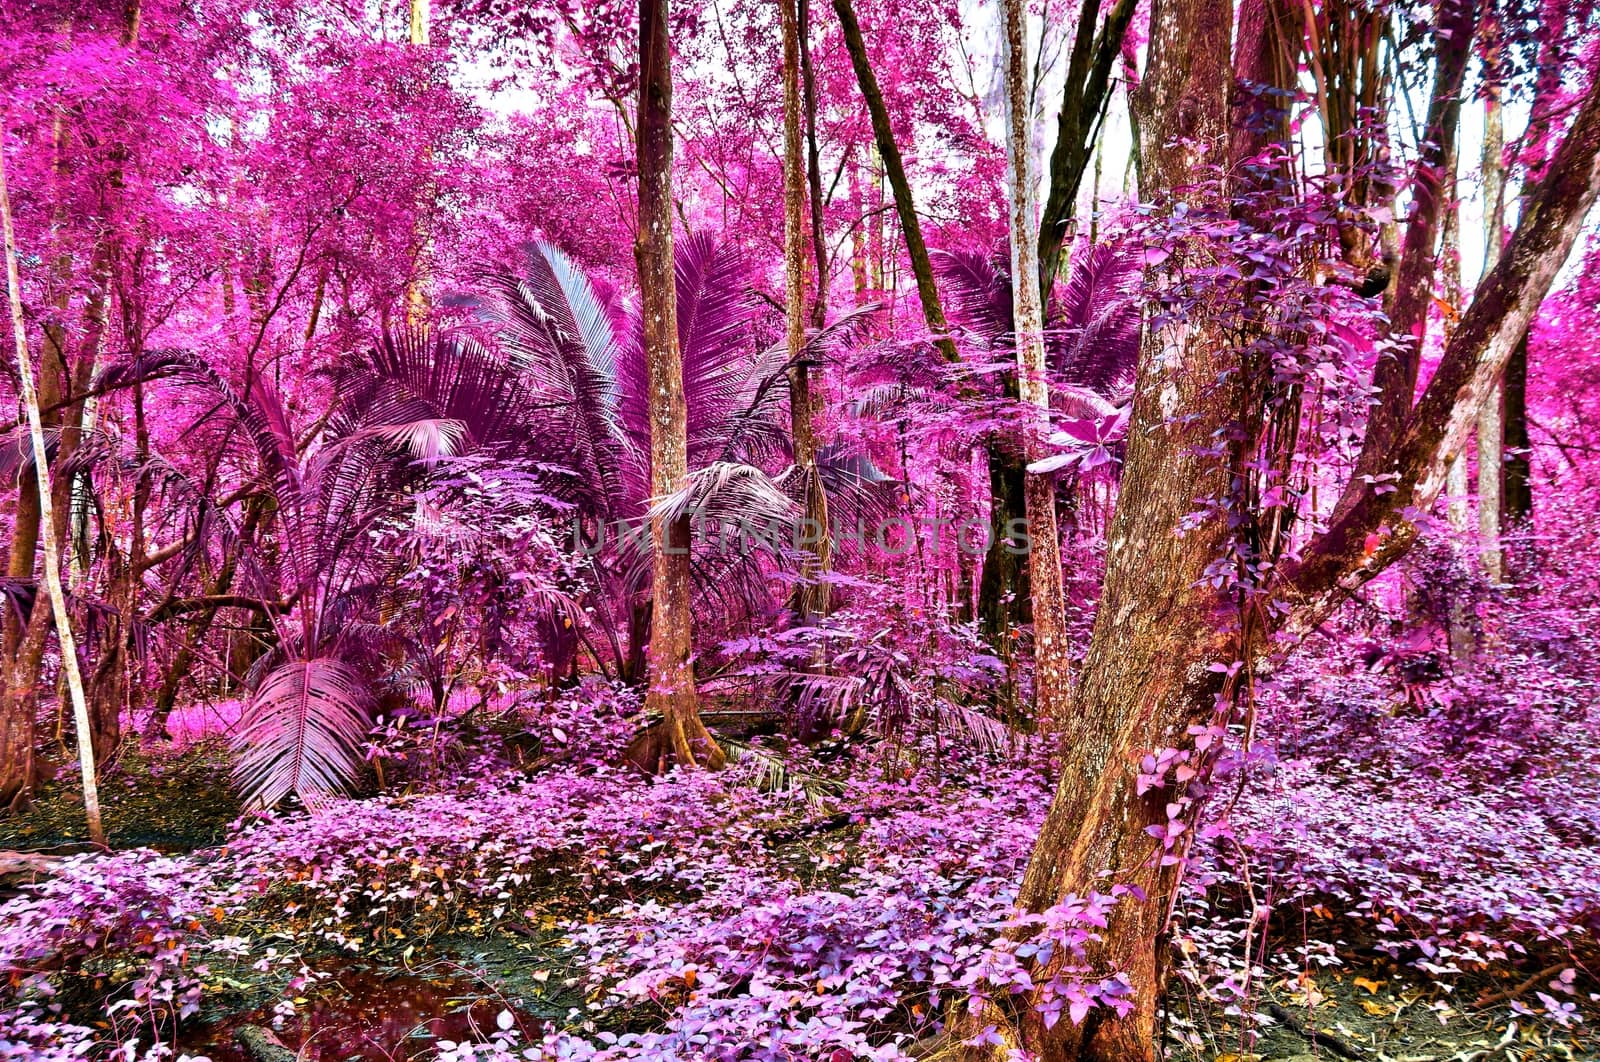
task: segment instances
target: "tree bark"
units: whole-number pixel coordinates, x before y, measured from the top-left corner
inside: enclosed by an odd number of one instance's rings
[[[786,342],[789,369],[791,430],[795,466],[802,479],[805,492],[803,540],[806,554],[795,595],[795,611],[802,624],[828,611],[828,587],[824,579],[831,557],[828,501],[817,468],[810,366],[804,355],[806,338],[804,209],[806,165],[802,157],[801,100],[801,40],[797,0],[780,0],[783,40],[784,158],[784,227]],[[818,259],[819,289],[826,284],[825,265]],[[814,227],[814,254],[824,253]],[[818,305],[825,305],[825,296],[818,294]]]
[[[1123,40],[1138,5],[1137,0],[1118,0],[1096,32],[1099,0],[1085,0],[1080,11],[1064,86],[1055,144],[1051,155],[1049,192],[1038,225],[1036,268],[1042,299],[1047,304],[1060,268],[1079,189],[1098,135],[1099,125],[1111,92],[1110,73],[1121,51]],[[1025,85],[1022,106],[1027,107],[1029,94]]]
[[[1446,301],[1458,312],[1465,299],[1460,252],[1459,157],[1458,151],[1451,160],[1451,193],[1445,216],[1441,244],[1442,277]],[[1475,612],[1472,582],[1452,588],[1449,603],[1449,642],[1452,662],[1458,668],[1467,667],[1476,651]],[[1465,457],[1458,456],[1449,466],[1446,486],[1448,523],[1459,542],[1467,542],[1470,523],[1470,488]],[[1447,323],[1446,336],[1454,329]]]
[[[49,467],[39,400],[27,345],[16,246],[5,174],[3,138],[0,138],[0,223],[3,227],[5,263],[8,295],[20,386],[30,429],[39,504],[40,537],[45,557],[45,585],[51,601],[62,658],[62,667],[72,699],[87,822],[92,841],[103,846],[106,840],[98,800],[91,726],[61,574]]]
[[[1151,859],[1161,851],[1144,830],[1163,821],[1168,792],[1137,793],[1136,760],[1153,749],[1184,746],[1189,728],[1210,719],[1223,680],[1206,665],[1250,658],[1263,643],[1236,630],[1226,602],[1202,583],[1199,573],[1217,556],[1227,533],[1215,518],[1192,524],[1195,497],[1225,489],[1225,457],[1201,455],[1200,444],[1226,431],[1231,410],[1245,408],[1248,397],[1217,383],[1225,362],[1201,323],[1149,334],[1140,367],[1121,494],[1110,530],[1107,574],[1079,692],[1067,763],[1022,884],[1019,903],[1036,912],[1069,897],[1121,883],[1142,890],[1118,901],[1091,959],[1126,976],[1134,988],[1134,1008],[1125,1019],[1091,1013],[1081,1027],[1065,1020],[1047,1030],[1025,994],[992,1003],[977,1022],[995,1027],[1006,1046],[1034,1050],[1044,1062],[1152,1059],[1162,964],[1160,939],[1177,873]],[[1282,628],[1290,636],[1305,634],[1342,600],[1410,548],[1417,531],[1405,514],[1431,507],[1479,409],[1576,241],[1600,185],[1600,89],[1590,89],[1506,252],[1484,283],[1444,351],[1439,366],[1384,464],[1397,470],[1396,489],[1379,492],[1353,477],[1334,522],[1284,574],[1294,610]],[[1137,95],[1146,189],[1180,186],[1201,159],[1188,145],[1215,142],[1224,135],[1216,93],[1227,81],[1228,0],[1155,0],[1150,71]],[[969,1048],[975,1058],[1003,1058],[1005,1049]],[[1034,973],[1036,984],[1052,975],[1048,968]]]
[[[1500,540],[1504,475],[1503,447],[1504,439],[1504,381],[1497,383],[1479,412],[1477,425],[1479,554],[1484,573],[1491,583],[1499,584],[1504,581],[1505,574]],[[1505,173],[1502,156],[1504,145],[1503,109],[1497,87],[1491,85],[1485,108],[1485,132],[1482,151],[1485,205],[1485,242],[1484,275],[1491,271],[1499,256],[1504,236]]]
[[[1040,273],[1036,239],[1036,211],[1031,112],[1029,108],[1027,18],[1023,0],[1003,0],[1003,63],[1006,97],[1006,144],[1010,185],[1010,236],[1017,365],[1020,399],[1041,409],[1041,423],[1048,417],[1049,401],[1041,291],[1033,281]],[[1025,506],[1029,546],[1028,558],[1034,639],[1035,679],[1035,719],[1041,727],[1058,734],[1066,725],[1070,678],[1064,622],[1064,605],[1054,484],[1049,475],[1025,474]]]
[[[926,323],[944,360],[952,363],[959,360],[957,349],[948,332],[948,325],[938,297],[934,276],[911,190],[878,82],[871,68],[861,29],[850,0],[833,0],[833,6],[840,20],[846,46],[869,113],[875,140],[893,196]]]
[[[404,290],[404,309],[407,326],[424,327],[430,318],[431,311],[429,258],[432,250],[432,239],[426,219],[425,211],[432,198],[432,187],[430,181],[423,194],[414,205],[417,211],[413,232],[416,258]],[[409,0],[409,44],[416,48],[426,48],[430,43],[430,0]],[[431,160],[431,151],[427,157]]]
[[[1532,514],[1533,504],[1531,454],[1531,441],[1528,429],[1527,401],[1528,363],[1528,338],[1524,334],[1508,361],[1503,380],[1503,454],[1502,523],[1515,525],[1526,521]]]
[[[824,222],[825,201],[822,184],[820,153],[817,131],[817,101],[816,81],[810,46],[810,0],[797,0],[797,40],[802,80],[806,143],[806,174],[810,207],[811,240],[817,283],[812,302],[811,315],[812,326],[820,329],[826,325],[829,297],[829,257],[825,241]]]
[[[1160,864],[1161,847],[1145,829],[1166,821],[1164,793],[1137,794],[1138,759],[1157,748],[1184,746],[1188,726],[1210,717],[1221,680],[1207,665],[1229,662],[1238,652],[1226,602],[1201,576],[1223,547],[1228,528],[1215,515],[1193,524],[1197,501],[1228,489],[1227,458],[1204,444],[1222,435],[1240,402],[1227,348],[1200,321],[1148,330],[1140,362],[1120,496],[1107,538],[1110,545],[1102,597],[1064,746],[1067,760],[1021,887],[1018,904],[1031,912],[1117,884],[1139,887],[1144,899],[1127,894],[1117,904],[1090,961],[1129,978],[1135,1008],[1123,1019],[1093,1011],[1081,1026],[1065,1019],[1047,1029],[1028,995],[997,1002],[977,1021],[997,1028],[1006,1044],[1035,1052],[1043,1062],[1138,1062],[1153,1060],[1162,968],[1159,943],[1177,870]],[[1225,152],[1228,139],[1229,40],[1232,15],[1230,0],[1156,0],[1152,15],[1150,67],[1134,99],[1139,118],[1143,197],[1194,183],[1205,163],[1201,145]],[[971,1049],[975,1058],[1005,1058],[1004,1049]],[[1050,979],[1050,967],[1034,973],[1035,984]]]
[[[1477,23],[1477,5],[1471,0],[1441,0],[1440,32],[1436,34],[1436,68],[1425,133],[1412,184],[1412,204],[1399,262],[1392,316],[1393,349],[1380,355],[1372,380],[1378,394],[1369,414],[1362,449],[1356,464],[1356,477],[1376,477],[1394,473],[1385,461],[1412,408],[1420,369],[1423,338],[1432,298],[1444,187],[1458,132],[1461,90]]]
[[[1299,562],[1284,573],[1296,605],[1284,628],[1291,637],[1309,631],[1339,603],[1407,552],[1419,533],[1406,513],[1430,509],[1445,485],[1448,466],[1462,451],[1477,417],[1563,265],[1600,190],[1600,86],[1590,86],[1543,179],[1527,198],[1521,222],[1491,272],[1484,278],[1442,354],[1434,374],[1384,463],[1397,471],[1396,489],[1378,492],[1360,478],[1351,478],[1328,529],[1308,546]]]
[[[637,130],[639,182],[635,255],[642,298],[643,339],[649,384],[650,460],[653,492],[658,498],[681,488],[687,481],[686,408],[676,314],[672,219],[671,59],[667,0],[640,0],[640,64]],[[652,616],[646,708],[660,717],[662,748],[678,765],[720,767],[726,758],[700,720],[693,670],[689,517],[672,520],[652,519],[651,533],[653,557]]]

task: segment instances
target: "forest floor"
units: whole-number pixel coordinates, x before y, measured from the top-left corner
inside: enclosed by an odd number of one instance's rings
[[[738,996],[745,988],[716,969],[769,961],[773,944],[820,932],[854,945],[887,932],[874,918],[898,899],[929,909],[994,902],[993,880],[974,871],[1005,853],[992,875],[1006,879],[1025,851],[1031,821],[996,825],[989,820],[1039,803],[1040,785],[1012,769],[973,788],[971,820],[943,810],[961,804],[964,783],[939,771],[934,787],[881,784],[843,819],[808,799],[766,804],[721,779],[657,784],[601,779],[567,806],[560,793],[581,783],[546,767],[522,783],[533,789],[400,794],[345,803],[314,838],[291,817],[241,833],[221,746],[204,742],[179,754],[128,754],[109,773],[101,793],[114,849],[145,848],[181,858],[174,873],[210,883],[192,923],[215,951],[198,977],[199,1013],[165,1036],[179,1052],[220,1062],[253,1062],[234,1039],[243,1026],[270,1028],[306,1062],[380,1062],[440,1056],[440,1043],[538,1043],[556,1029],[638,1036],[681,1025],[687,1005],[701,995]],[[1302,903],[1276,917],[1305,925],[1299,940],[1255,941],[1266,952],[1318,951],[1318,963],[1260,965],[1230,1003],[1201,957],[1174,976],[1167,1035],[1169,1058],[1210,1062],[1347,1058],[1389,1062],[1475,1062],[1600,1058],[1600,1008],[1588,994],[1595,984],[1576,958],[1552,964],[1549,949],[1517,963],[1503,958],[1440,978],[1356,943],[1339,910],[1308,917]],[[65,775],[25,814],[0,819],[0,848],[56,854],[85,850],[81,801]],[[68,1019],[90,1029],[111,1029],[103,1008],[107,990],[136,977],[139,951],[95,955],[83,964],[90,975],[56,997]],[[857,955],[847,963],[825,948],[786,974],[797,983],[874,959]],[[810,926],[739,921],[769,896],[817,921]],[[921,1004],[896,1017],[884,1007],[877,1028],[909,1030],[901,1044],[914,1051]],[[1532,997],[1564,994],[1575,1003],[1560,1023]],[[457,839],[430,824],[474,819]],[[528,843],[548,805],[551,839]],[[371,878],[328,899],[328,881]],[[923,945],[889,935],[882,953]],[[226,913],[211,895],[247,895]],[[960,949],[924,926],[930,947]],[[868,1057],[829,1051],[806,1058]],[[574,860],[572,840],[593,849]],[[955,855],[928,855],[934,841]],[[0,894],[17,896],[15,879]]]

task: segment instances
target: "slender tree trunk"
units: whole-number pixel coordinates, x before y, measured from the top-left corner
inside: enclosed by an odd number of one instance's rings
[[[1020,398],[1047,413],[1049,406],[1041,295],[1034,278],[1040,275],[1035,236],[1037,226],[1031,114],[1028,102],[1028,54],[1026,10],[1023,0],[1003,0],[1003,54],[1007,108],[1006,144],[1011,191],[1010,218],[1011,265]],[[1030,548],[1028,555],[1034,633],[1036,721],[1056,734],[1065,729],[1070,679],[1064,623],[1064,605],[1054,484],[1049,475],[1025,474],[1025,504]]]
[[[687,482],[686,408],[676,314],[672,219],[671,59],[667,0],[640,0],[640,90],[637,127],[639,185],[635,253],[642,298],[643,340],[648,372],[652,490],[659,497],[679,489]],[[653,598],[646,707],[661,717],[662,749],[678,764],[720,767],[726,758],[700,720],[693,672],[689,519],[685,516],[669,523],[659,518],[652,520]]]
[[[1505,576],[1500,540],[1502,507],[1504,422],[1503,418],[1504,382],[1498,382],[1479,412],[1477,427],[1478,469],[1478,511],[1480,560],[1486,577],[1493,583],[1501,583]],[[1498,260],[1504,238],[1504,212],[1505,176],[1503,162],[1503,110],[1497,87],[1491,87],[1485,108],[1485,134],[1482,151],[1485,204],[1485,253],[1483,274],[1487,276]]]
[[[96,844],[106,844],[97,791],[91,726],[61,574],[45,434],[27,346],[14,231],[5,176],[3,140],[0,140],[0,223],[3,227],[8,293],[19,379],[30,431],[40,511],[40,539],[44,551],[45,583],[55,619],[64,672],[72,700],[87,821],[91,838]]]
[[[415,264],[404,291],[406,324],[411,327],[421,327],[427,323],[431,312],[429,259],[432,249],[432,239],[426,219],[434,193],[433,183],[429,180],[415,206],[418,211],[414,225]],[[426,48],[430,43],[430,0],[409,0],[409,43],[416,48]],[[425,155],[431,162],[431,150]],[[315,309],[311,328],[315,327]]]
[[[820,152],[817,131],[817,101],[816,81],[810,46],[810,0],[797,0],[797,39],[802,79],[806,143],[806,174],[810,204],[810,220],[813,260],[817,279],[811,310],[811,326],[820,329],[826,325],[830,286],[829,267],[830,263],[825,238],[825,203],[822,182]]]
[[[1460,254],[1459,157],[1459,151],[1452,157],[1451,196],[1446,211],[1442,236],[1441,265],[1446,300],[1458,313],[1465,298]],[[1449,603],[1449,635],[1451,659],[1458,668],[1464,668],[1470,661],[1476,650],[1472,585],[1468,584],[1453,589]],[[1447,520],[1458,541],[1467,541],[1471,512],[1469,476],[1465,459],[1459,456],[1450,464],[1447,480]]]
[[[1111,92],[1110,74],[1137,5],[1136,0],[1118,0],[1100,23],[1100,0],[1088,0],[1081,6],[1069,58],[1049,172],[1049,190],[1041,218],[1030,208],[1028,230],[1036,235],[1036,245],[1025,257],[1032,267],[1027,274],[1016,273],[1017,252],[1013,241],[1013,289],[1023,285],[1021,277],[1037,278],[1041,321],[1058,272],[1066,260],[1079,187],[1098,139],[1101,120]],[[1004,546],[1005,530],[1018,520],[1027,519],[1034,550],[1040,541],[1027,494],[1042,491],[1045,485],[1031,482],[1024,472],[1025,457],[990,442],[992,537],[980,580],[979,614],[984,635],[1004,656],[1011,648],[1005,641],[1013,624],[1032,622],[1039,636],[1038,615],[1031,605],[1053,589],[1033,587],[1034,560],[1022,562]],[[1010,104],[1031,118],[1031,91],[1025,68],[1017,100]],[[1046,501],[1041,494],[1031,502],[1036,508]],[[1020,390],[1013,397],[1028,399]],[[1053,489],[1049,507],[1054,511]],[[1030,185],[1030,202],[1036,202]]]
[[[1391,319],[1395,350],[1377,361],[1373,382],[1378,394],[1368,417],[1362,450],[1356,462],[1356,474],[1378,484],[1376,477],[1393,473],[1384,462],[1413,407],[1428,313],[1433,301],[1436,257],[1448,164],[1455,151],[1459,122],[1461,90],[1477,23],[1477,5],[1471,0],[1441,0],[1435,64],[1435,81],[1431,95],[1424,142],[1417,160],[1412,188],[1412,202],[1398,268]]]
[[[4,678],[0,692],[0,806],[13,806],[27,799],[35,780],[34,729],[38,686],[53,619],[52,610],[36,606],[25,624],[17,613],[8,610],[2,628]],[[68,464],[81,443],[85,402],[68,400],[87,391],[95,359],[105,328],[112,254],[108,238],[98,237],[89,267],[89,283],[76,359],[68,357],[67,328],[59,321],[47,327],[38,390],[43,424],[58,430],[55,457],[57,464]],[[17,579],[34,579],[38,559],[41,512],[36,471],[31,465],[21,475],[8,574]],[[52,483],[56,540],[66,540],[74,483],[68,477]],[[70,284],[70,275],[57,278],[63,284]]]
[[[1084,0],[1069,56],[1055,143],[1050,160],[1050,185],[1038,229],[1036,262],[1042,298],[1047,302],[1068,245],[1078,191],[1095,145],[1112,88],[1111,72],[1138,4],[1136,0],[1117,0],[1097,29],[1100,0]],[[1027,106],[1026,84],[1022,107]]]
[[[1015,526],[1013,522],[1027,517],[1025,462],[1020,454],[1007,451],[998,439],[991,438],[985,447],[990,483],[990,534],[979,575],[977,614],[980,630],[987,641],[1004,655],[1010,653],[1014,626],[1033,621],[1030,564],[1022,559],[1019,537],[1011,534]]]
[[[833,6],[841,22],[846,46],[871,119],[875,140],[893,196],[926,323],[943,358],[952,363],[959,360],[958,351],[948,333],[948,325],[938,297],[934,276],[910,187],[878,81],[871,68],[861,28],[850,0],[833,0]]]
[[[1531,453],[1531,441],[1528,431],[1527,404],[1528,360],[1528,338],[1524,335],[1508,362],[1503,381],[1503,479],[1502,502],[1503,523],[1516,525],[1531,517],[1533,507]]]
[[[169,736],[166,723],[176,705],[182,681],[187,677],[194,664],[197,650],[208,634],[219,610],[219,606],[211,606],[202,610],[199,616],[187,628],[179,648],[168,668],[153,703],[152,713],[141,736],[148,740]],[[239,533],[237,547],[225,555],[215,576],[206,591],[208,597],[224,596],[231,590],[239,559],[253,537],[266,507],[254,500],[246,500],[247,511]]]
[[[806,523],[803,538],[807,554],[794,600],[801,623],[828,611],[828,587],[824,579],[831,557],[828,502],[817,468],[810,367],[804,356],[806,336],[804,207],[806,172],[802,157],[801,42],[797,0],[780,0],[783,32],[785,261],[786,339],[789,369],[791,426],[795,465],[804,482]],[[825,265],[818,261],[819,289],[826,284]],[[815,239],[815,253],[822,254],[820,239]],[[818,294],[818,306],[825,306],[825,296]]]

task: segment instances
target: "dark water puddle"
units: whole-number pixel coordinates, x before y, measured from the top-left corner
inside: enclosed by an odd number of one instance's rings
[[[271,1005],[234,1016],[218,1024],[192,1031],[179,1039],[179,1050],[204,1055],[216,1062],[254,1062],[234,1038],[239,1028],[251,1024],[271,1031],[304,1062],[400,1062],[433,1053],[438,1040],[485,1042],[499,1029],[500,1015],[506,1011],[524,1043],[538,1038],[541,1022],[524,1014],[489,987],[463,979],[437,979],[345,967],[287,997],[298,1000],[293,1013],[278,1019]]]

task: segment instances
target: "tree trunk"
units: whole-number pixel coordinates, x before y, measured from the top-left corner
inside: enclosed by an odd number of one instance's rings
[[[1459,151],[1451,159],[1451,195],[1446,211],[1441,244],[1442,277],[1446,301],[1459,312],[1465,298],[1460,252],[1459,157]],[[1473,586],[1469,580],[1451,589],[1449,604],[1449,639],[1451,659],[1457,669],[1468,667],[1476,649],[1475,616]],[[1447,475],[1447,520],[1458,542],[1466,542],[1470,523],[1470,486],[1465,458],[1458,456],[1450,465]],[[1453,326],[1447,323],[1447,337]]]
[[[635,255],[642,297],[642,328],[649,386],[650,460],[653,492],[658,498],[681,488],[687,480],[686,410],[676,316],[672,220],[671,62],[667,0],[640,0],[640,90],[637,125],[639,182]],[[661,717],[662,750],[677,764],[720,767],[726,758],[700,720],[693,670],[689,517],[672,520],[652,519],[653,582],[652,630],[648,654],[650,675],[645,707]]]
[[[1438,242],[1448,165],[1454,152],[1459,124],[1461,90],[1477,23],[1477,5],[1470,0],[1442,0],[1435,63],[1435,79],[1429,107],[1425,138],[1415,168],[1411,206],[1397,274],[1391,321],[1395,350],[1379,358],[1372,381],[1378,393],[1367,420],[1365,438],[1356,465],[1357,477],[1376,477],[1394,472],[1385,461],[1413,406],[1428,312],[1432,304]]]
[[[806,339],[804,206],[806,173],[802,153],[801,105],[801,43],[796,0],[780,0],[783,36],[784,133],[784,221],[786,340],[789,370],[791,431],[796,469],[802,477],[805,493],[804,559],[795,596],[795,612],[802,623],[828,611],[828,587],[824,580],[831,556],[828,503],[817,468],[810,365],[803,357]],[[819,286],[825,284],[825,266],[819,263]],[[814,253],[822,253],[819,241]]]
[[[426,212],[433,197],[432,181],[425,186],[424,193],[414,205],[417,211],[413,233],[416,256],[412,272],[405,285],[404,296],[406,324],[411,327],[422,327],[428,322],[431,312],[429,259],[432,249],[432,240],[426,218]],[[409,0],[409,44],[417,48],[426,48],[430,42],[430,0]],[[426,155],[431,161],[431,151]]]
[[[3,138],[0,138],[0,224],[3,228],[5,265],[19,380],[29,424],[39,503],[40,540],[44,553],[45,583],[55,619],[63,666],[72,700],[86,813],[90,836],[96,844],[106,844],[97,791],[91,727],[61,575],[50,475],[42,417],[27,346],[14,232],[5,175]]]
[[[1261,643],[1230,632],[1229,606],[1200,582],[1200,573],[1224,545],[1225,529],[1213,518],[1176,535],[1198,496],[1224,488],[1225,458],[1200,455],[1199,443],[1219,436],[1247,396],[1229,393],[1215,383],[1225,364],[1202,324],[1149,334],[1140,367],[1122,489],[1111,528],[1106,580],[1082,679],[1065,768],[1022,885],[1019,903],[1037,912],[1069,896],[1120,884],[1142,890],[1120,898],[1090,959],[1129,978],[1135,1007],[1125,1019],[1091,1013],[1082,1027],[1063,1020],[1048,1030],[1025,994],[992,1003],[976,1024],[993,1026],[1006,1045],[1028,1048],[1046,1062],[1152,1059],[1162,962],[1160,939],[1177,873],[1150,858],[1161,853],[1144,828],[1162,824],[1171,790],[1137,793],[1136,759],[1151,750],[1187,744],[1188,729],[1210,719],[1222,679],[1206,665],[1248,659]],[[1332,523],[1283,574],[1294,605],[1282,633],[1301,636],[1413,544],[1417,530],[1405,514],[1431,507],[1481,405],[1568,255],[1600,190],[1600,86],[1592,86],[1501,261],[1485,280],[1384,462],[1398,471],[1395,489],[1378,493],[1353,477]],[[1137,94],[1146,189],[1181,185],[1200,157],[1187,144],[1215,142],[1222,135],[1218,95],[1231,79],[1217,57],[1227,49],[1228,0],[1155,0],[1150,72]],[[1004,1049],[970,1048],[974,1057],[1004,1058]],[[1035,984],[1052,975],[1035,970]]]
[[[1065,79],[1055,144],[1051,155],[1049,192],[1038,228],[1036,268],[1042,298],[1046,305],[1066,249],[1078,191],[1099,133],[1100,124],[1112,90],[1111,71],[1121,51],[1123,39],[1138,5],[1137,0],[1118,0],[1096,32],[1099,0],[1085,0],[1080,10]],[[1030,94],[1024,81],[1020,106],[1027,107]]]
[[[829,296],[829,257],[825,241],[824,222],[825,201],[822,184],[820,154],[817,132],[817,103],[816,81],[809,42],[810,24],[810,0],[798,0],[796,9],[798,18],[797,37],[803,92],[803,103],[807,149],[806,174],[810,204],[810,222],[813,257],[817,280],[811,311],[811,326],[820,329],[826,325]]]
[[[1384,463],[1396,471],[1395,489],[1379,493],[1359,478],[1349,481],[1329,527],[1303,551],[1301,559],[1283,573],[1295,605],[1283,632],[1292,639],[1310,630],[1346,598],[1408,551],[1419,533],[1407,513],[1429,510],[1443,488],[1449,464],[1461,454],[1476,419],[1571,251],[1600,190],[1600,86],[1588,90],[1543,179],[1527,198],[1522,219],[1493,270],[1484,278],[1440,358],[1432,378]]]
[[[1508,362],[1503,380],[1503,464],[1502,517],[1505,524],[1519,524],[1531,517],[1533,506],[1531,467],[1531,441],[1528,431],[1527,407],[1528,339],[1524,334]]]
[[[952,363],[960,359],[954,343],[949,335],[947,322],[938,297],[934,276],[908,180],[879,85],[870,65],[861,29],[850,0],[833,0],[833,5],[840,20],[847,49],[869,113],[876,143],[893,196],[926,323],[944,359]]]
[[[154,701],[151,715],[141,736],[147,740],[170,736],[166,724],[175,707],[182,680],[187,677],[194,663],[197,649],[207,636],[221,605],[209,605],[187,628],[182,641],[168,668]],[[238,546],[227,553],[204,596],[215,597],[227,594],[231,589],[239,560],[253,537],[266,507],[247,498],[245,516],[238,537]]]
[[[1187,728],[1210,719],[1221,678],[1207,666],[1234,660],[1238,646],[1227,603],[1201,576],[1222,551],[1228,528],[1214,515],[1194,526],[1197,500],[1228,489],[1227,459],[1205,444],[1223,434],[1239,403],[1237,372],[1224,377],[1232,353],[1200,322],[1148,330],[1140,363],[1120,495],[1107,540],[1111,543],[1103,591],[1066,740],[1066,763],[1018,896],[1021,907],[1034,911],[1117,884],[1139,887],[1144,898],[1122,896],[1091,960],[1129,978],[1135,1007],[1124,1019],[1093,1011],[1081,1026],[1065,1019],[1047,1029],[1027,994],[998,1001],[977,1022],[996,1026],[1007,1044],[1036,1052],[1043,1061],[1141,1062],[1155,1058],[1155,1027],[1162,977],[1159,940],[1176,880],[1175,866],[1160,866],[1161,847],[1145,829],[1166,822],[1167,792],[1136,793],[1140,757],[1157,749],[1190,745]],[[1199,178],[1204,157],[1189,144],[1227,145],[1231,5],[1229,0],[1156,0],[1152,16],[1150,69],[1135,97],[1141,140],[1143,197],[1190,184]],[[1004,1058],[1004,1050],[971,1049],[976,1058]],[[1034,983],[1045,983],[1054,972],[1035,971]]]
[[[1048,417],[1049,401],[1040,288],[1034,283],[1041,270],[1037,259],[1035,179],[1031,114],[1029,103],[1026,11],[1022,0],[1003,0],[1003,54],[1007,111],[1006,143],[1010,185],[1011,265],[1020,398],[1042,410],[1041,421]],[[1035,719],[1040,727],[1059,734],[1066,724],[1070,677],[1064,626],[1064,603],[1053,478],[1024,472],[1035,661]]]
[[[1478,503],[1480,560],[1486,577],[1493,583],[1502,583],[1505,576],[1500,540],[1504,473],[1503,450],[1504,437],[1503,382],[1498,382],[1479,412],[1477,427],[1478,455]],[[1498,260],[1504,237],[1504,211],[1505,177],[1502,157],[1504,144],[1503,109],[1497,88],[1491,85],[1485,108],[1485,133],[1482,151],[1485,205],[1485,252],[1483,274],[1487,276]]]
[[[1010,653],[1014,626],[1030,622],[1032,596],[1029,565],[1022,560],[1018,543],[1008,536],[1013,521],[1027,516],[1026,502],[1025,463],[1021,456],[1007,451],[998,440],[991,438],[985,449],[990,481],[990,534],[979,577],[977,615],[981,634],[1004,657]]]

